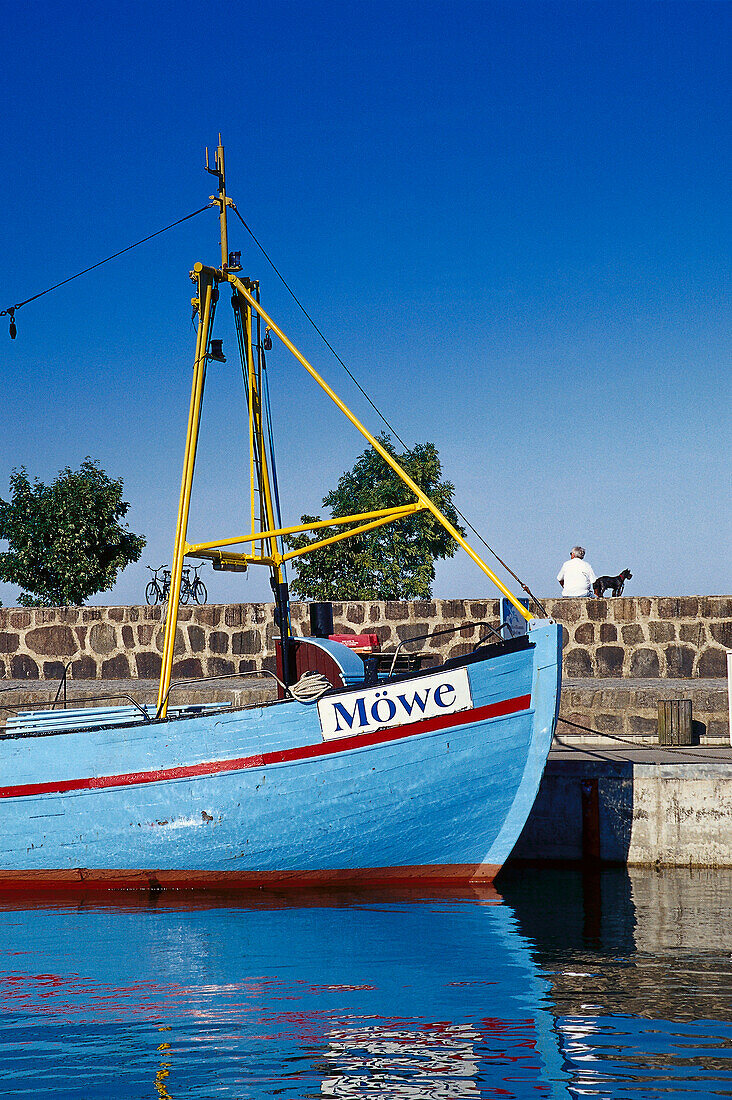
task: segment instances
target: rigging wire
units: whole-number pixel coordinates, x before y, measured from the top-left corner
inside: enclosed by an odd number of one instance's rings
[[[133,249],[204,212],[217,204],[211,203],[132,244],[124,248],[71,276],[38,293],[23,301],[0,311],[0,316],[9,316],[14,317],[14,313],[23,306],[80,277]]]
[[[342,367],[388,429],[406,451],[411,450],[366,392],[330,343],[298,298],[263,246],[239,212],[234,203],[231,207],[284,286],[309,322]],[[503,560],[463,514],[454,506],[457,514],[483,545],[529,596],[544,615],[548,617],[545,608],[529,588]]]

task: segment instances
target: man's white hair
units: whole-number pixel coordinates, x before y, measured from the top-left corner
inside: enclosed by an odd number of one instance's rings
[[[578,546],[574,546],[571,551],[571,556],[576,558],[583,559],[585,554],[585,548]]]

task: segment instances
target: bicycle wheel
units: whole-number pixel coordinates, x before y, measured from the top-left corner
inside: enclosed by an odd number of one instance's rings
[[[202,604],[207,603],[207,590],[205,585],[201,579],[197,578],[193,586],[193,597],[197,603]]]
[[[190,585],[182,584],[180,591],[179,603],[183,605],[187,604],[189,600],[191,594]]]
[[[147,605],[153,605],[158,603],[160,592],[158,586],[155,581],[150,581],[147,585],[145,591],[145,597]]]

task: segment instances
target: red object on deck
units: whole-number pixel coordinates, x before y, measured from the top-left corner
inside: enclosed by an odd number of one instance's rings
[[[370,653],[379,651],[380,647],[378,636],[374,634],[334,634],[329,636],[329,639],[340,643],[360,653]]]

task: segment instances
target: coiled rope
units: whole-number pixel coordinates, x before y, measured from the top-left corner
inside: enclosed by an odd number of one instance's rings
[[[314,703],[327,692],[331,689],[332,685],[320,672],[306,671],[295,684],[290,686],[288,690],[297,701],[303,704],[310,704]]]

